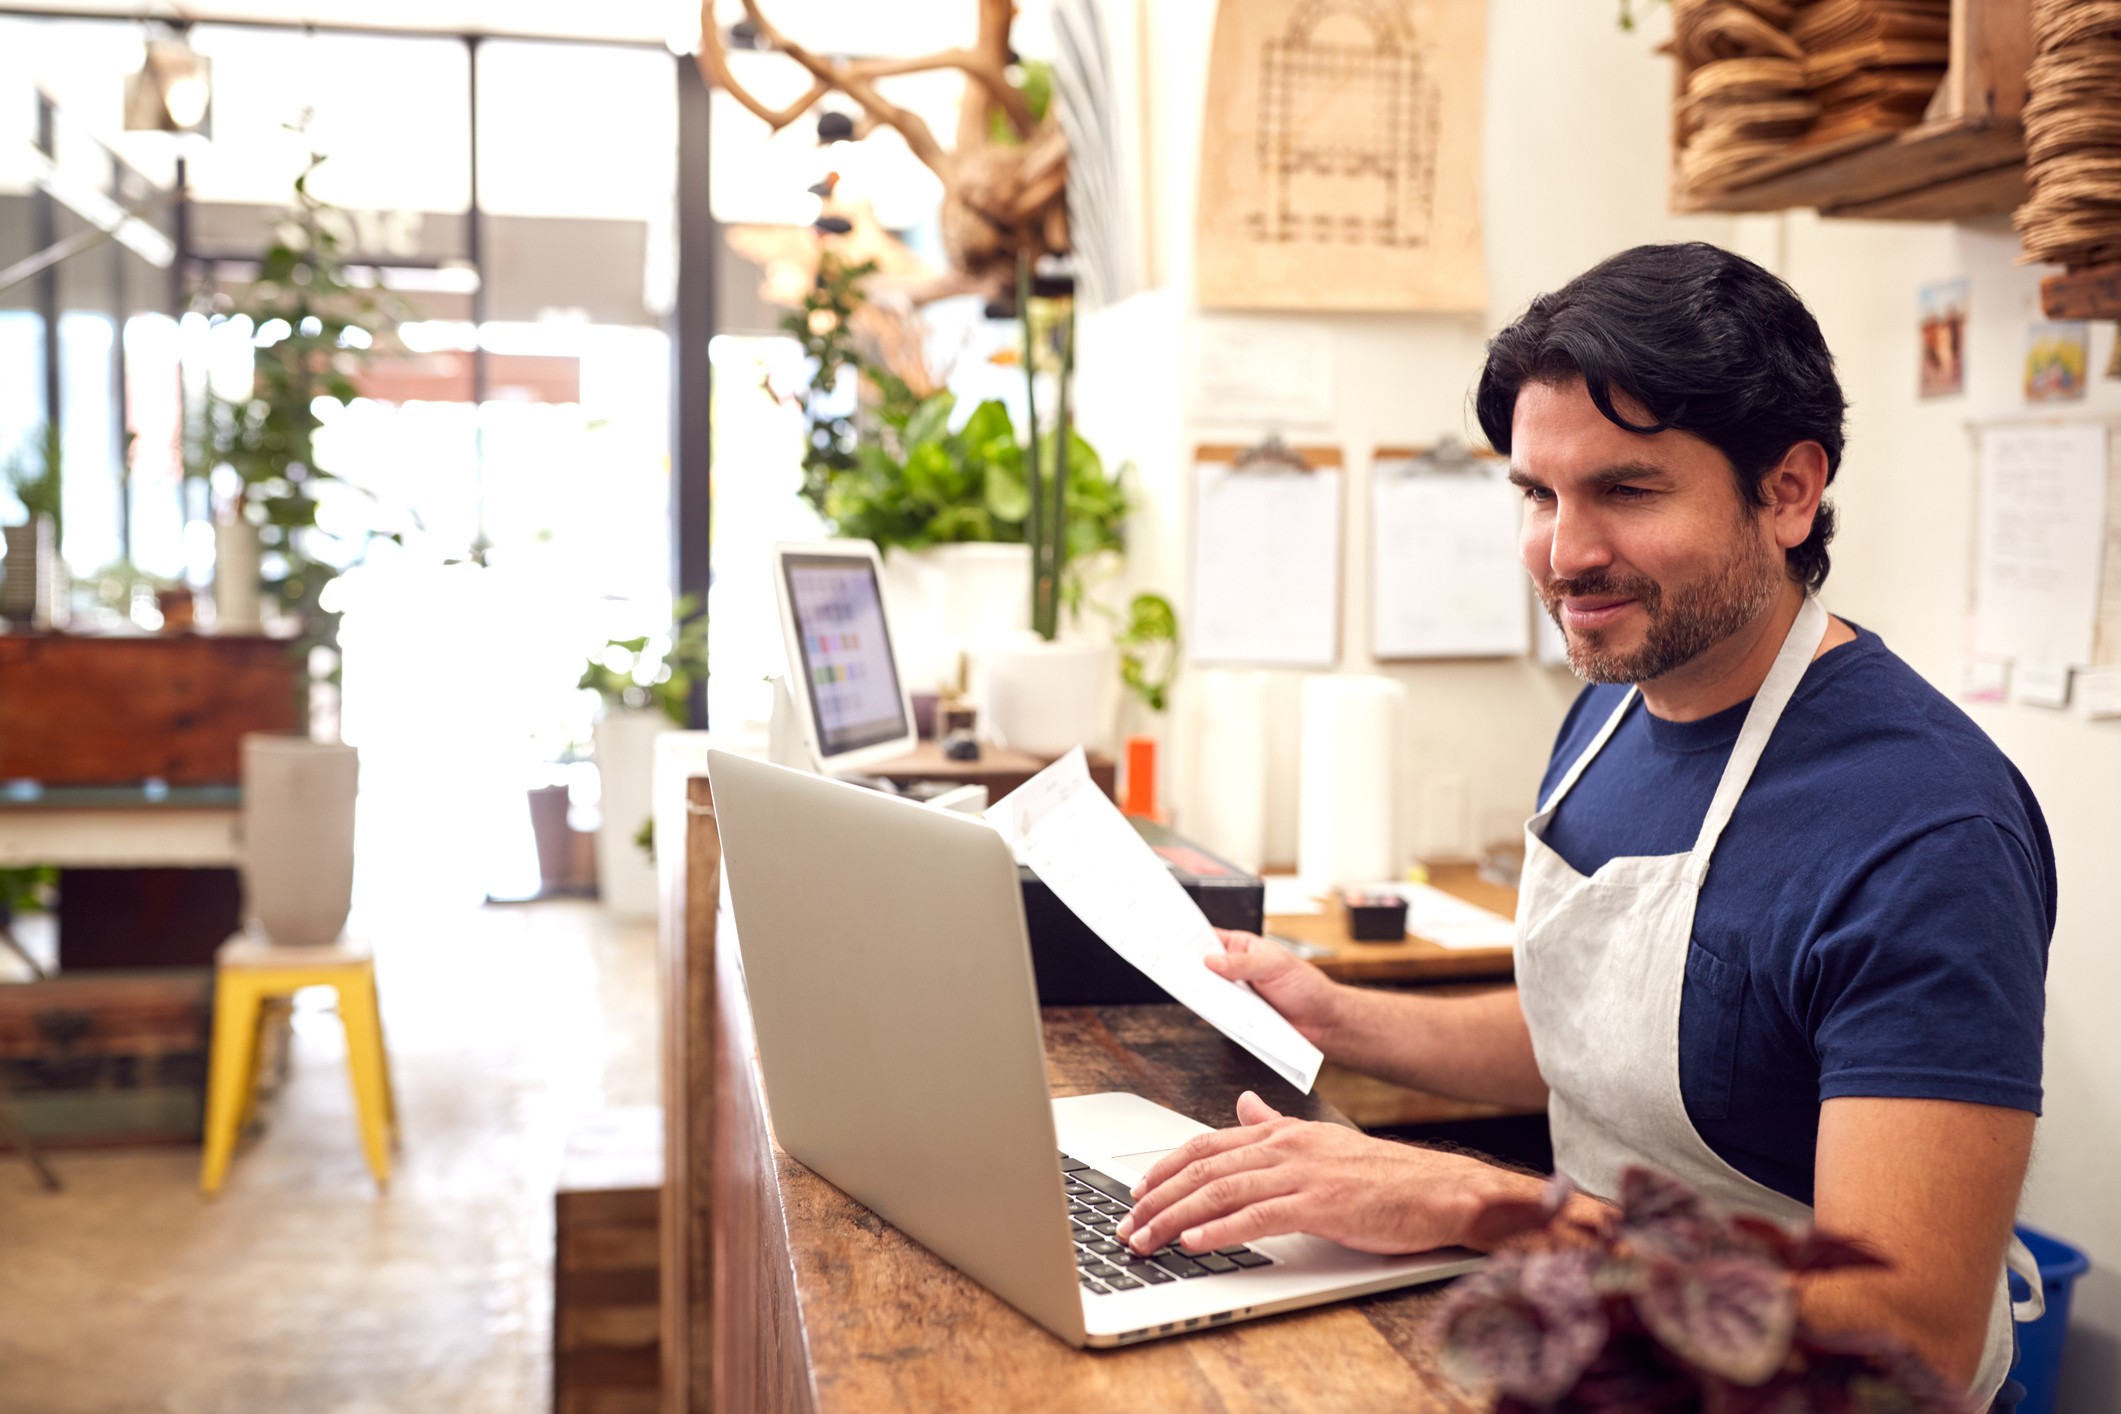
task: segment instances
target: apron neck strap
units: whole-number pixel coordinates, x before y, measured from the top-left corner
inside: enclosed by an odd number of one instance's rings
[[[1581,752],[1552,792],[1541,805],[1540,813],[1544,814],[1556,808],[1573,787],[1592,761],[1616,731],[1640,693],[1636,687],[1630,686],[1590,744]]]
[[[1694,848],[1691,869],[1697,876],[1704,875],[1716,845],[1751,778],[1770,737],[1825,636],[1830,618],[1815,596],[1807,593],[1797,616],[1750,707],[1702,825]]]

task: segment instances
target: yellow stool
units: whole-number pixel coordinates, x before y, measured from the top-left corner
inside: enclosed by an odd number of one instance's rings
[[[203,1157],[200,1178],[202,1192],[213,1197],[223,1181],[240,1129],[256,1098],[259,1029],[269,1001],[288,998],[304,987],[333,987],[348,1041],[349,1066],[361,1136],[369,1167],[379,1187],[387,1187],[390,1170],[389,1153],[397,1138],[396,1108],[381,1025],[372,957],[366,945],[349,939],[319,947],[279,947],[252,933],[238,933],[219,948]]]

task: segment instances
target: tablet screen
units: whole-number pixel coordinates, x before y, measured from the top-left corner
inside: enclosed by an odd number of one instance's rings
[[[865,556],[786,555],[783,564],[802,664],[801,669],[818,735],[818,750],[828,763],[834,756],[910,734],[873,562]]]

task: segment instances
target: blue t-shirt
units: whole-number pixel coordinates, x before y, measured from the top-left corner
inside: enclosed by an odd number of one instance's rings
[[[1835,1096],[1936,1098],[2040,1111],[2046,953],[2055,918],[2056,872],[2048,830],[2028,784],[1982,731],[1870,633],[1811,663],[1716,848],[1700,896],[1685,974],[1679,1033],[1681,1094],[1694,1127],[1720,1157],[1756,1182],[1811,1203],[1820,1103]],[[1750,702],[1692,723],[1659,721],[1639,700],[1556,812],[1544,840],[1586,876],[1612,857],[1677,855],[1692,848]],[[1544,802],[1626,693],[1625,687],[1587,686],[1565,718],[1540,794]]]

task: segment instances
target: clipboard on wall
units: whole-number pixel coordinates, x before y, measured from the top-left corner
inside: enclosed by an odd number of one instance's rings
[[[1381,661],[1525,656],[1533,647],[1529,580],[1518,555],[1521,496],[1507,480],[1504,459],[1446,437],[1434,449],[1378,448],[1372,455],[1370,478],[1371,651]]]
[[[1344,466],[1339,448],[1289,447],[1275,436],[1256,446],[1204,445],[1195,449],[1192,487],[1188,662],[1329,669],[1339,663]]]

